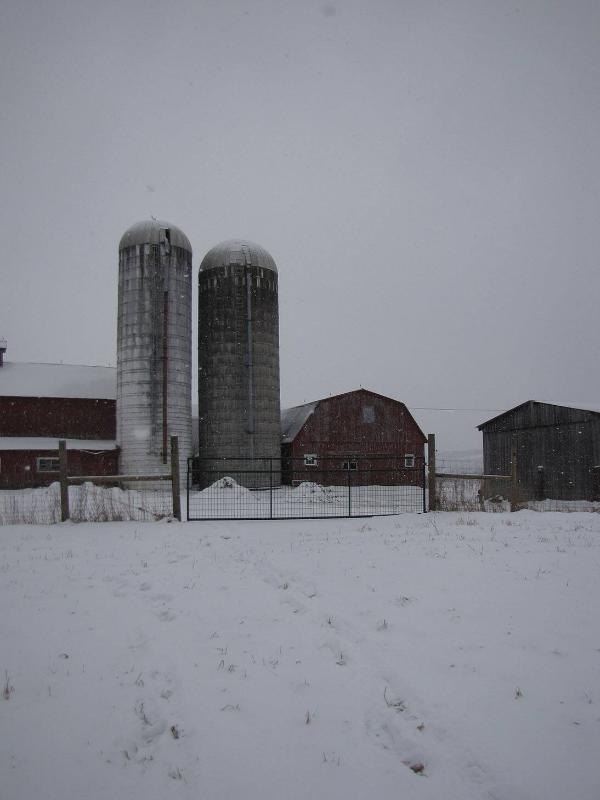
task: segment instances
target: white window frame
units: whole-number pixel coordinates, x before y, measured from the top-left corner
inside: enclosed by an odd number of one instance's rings
[[[415,465],[415,455],[413,454],[405,454],[404,459],[404,464],[405,468],[413,468]]]
[[[318,466],[318,458],[317,454],[304,454],[303,457],[304,462],[304,466]]]
[[[59,457],[44,457],[36,457],[36,471],[42,473],[58,473],[60,470],[60,461]],[[43,462],[56,462],[56,469],[52,466],[43,466]]]
[[[344,460],[342,469],[349,471],[356,471],[358,468],[358,463],[356,459],[351,459],[346,461],[345,462]]]

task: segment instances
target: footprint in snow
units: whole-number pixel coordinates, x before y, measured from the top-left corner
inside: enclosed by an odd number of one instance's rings
[[[151,595],[150,598],[153,602],[161,603],[165,603],[169,602],[174,599],[172,594],[164,593],[156,593],[158,594]]]

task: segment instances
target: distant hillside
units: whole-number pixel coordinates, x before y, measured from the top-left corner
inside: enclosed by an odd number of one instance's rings
[[[451,472],[471,474],[481,474],[483,470],[483,454],[481,449],[474,449],[471,450],[438,451],[436,455],[436,471],[441,472]]]

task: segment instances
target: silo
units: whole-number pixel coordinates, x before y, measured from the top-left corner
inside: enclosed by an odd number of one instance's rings
[[[249,488],[280,483],[280,455],[281,437],[280,414],[278,284],[277,268],[271,255],[259,245],[244,240],[230,240],[217,245],[204,258],[199,269],[198,342],[198,368],[200,484],[206,486],[216,475],[212,470],[225,469],[221,459],[229,459],[229,473],[237,465],[230,460],[240,459],[239,468],[273,469],[272,475],[235,474],[236,480]]]
[[[167,222],[152,219],[135,224],[123,234],[119,246],[118,324],[117,341],[117,443],[120,448],[120,474],[167,472],[170,464],[170,435],[179,436],[180,472],[184,487],[187,458],[191,455],[191,320],[192,250],[189,240],[181,230]]]

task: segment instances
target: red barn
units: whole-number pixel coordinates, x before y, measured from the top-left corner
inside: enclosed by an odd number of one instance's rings
[[[282,411],[282,482],[289,484],[310,480],[314,474],[314,482],[329,485],[339,483],[344,471],[360,474],[360,483],[421,485],[423,479],[424,447],[427,440],[406,406],[401,402],[364,389],[360,389],[291,408]]]
[[[69,472],[73,474],[118,474],[118,452],[115,441],[116,431],[115,413],[116,369],[109,367],[5,362],[0,358],[0,489],[17,489],[44,486],[58,480],[58,439],[67,440]]]

